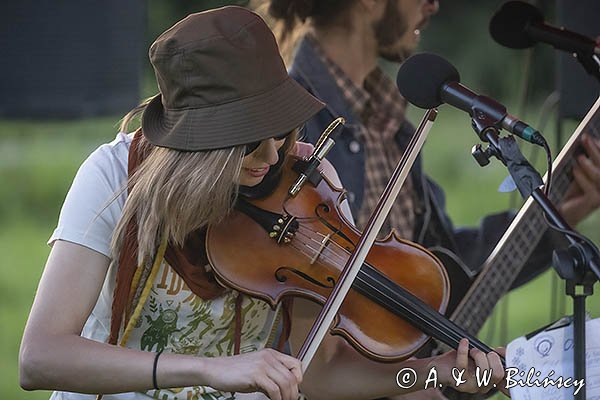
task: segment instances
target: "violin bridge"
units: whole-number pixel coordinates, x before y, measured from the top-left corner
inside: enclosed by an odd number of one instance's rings
[[[323,238],[323,239],[320,244],[319,248],[316,252],[313,258],[311,259],[310,264],[313,265],[320,256],[323,250],[324,250],[328,243],[333,233],[332,232]]]

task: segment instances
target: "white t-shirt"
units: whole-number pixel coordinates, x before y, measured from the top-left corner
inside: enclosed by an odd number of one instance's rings
[[[169,352],[209,357],[233,355],[235,320],[235,300],[238,292],[228,291],[215,299],[205,300],[193,294],[182,279],[164,260],[154,281],[150,295],[143,308],[141,316],[126,346],[135,349],[155,352],[162,349]],[[120,216],[126,199],[127,163],[132,134],[119,133],[112,142],[101,146],[89,156],[79,169],[63,205],[57,227],[49,240],[49,245],[58,239],[80,244],[109,257],[112,233]],[[274,311],[262,301],[244,295],[242,305],[242,325],[241,353],[262,349],[272,342],[274,334],[273,327],[279,310]],[[106,342],[109,335],[112,299],[115,283],[116,269],[109,268],[99,298],[82,331],[82,336],[101,342]],[[107,400],[143,400],[154,398],[163,400],[186,399],[227,399],[231,394],[218,392],[208,387],[190,387],[188,388],[152,390],[145,393],[127,393],[103,396]],[[54,391],[51,400],[94,400],[96,396]]]

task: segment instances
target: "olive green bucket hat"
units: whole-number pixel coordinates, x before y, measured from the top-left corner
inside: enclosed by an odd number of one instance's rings
[[[242,7],[230,6],[190,15],[160,35],[150,48],[149,55],[155,71],[160,93],[149,102],[142,116],[142,131],[149,142],[158,146],[187,151],[209,150],[241,145],[278,136],[299,126],[320,110],[325,105],[311,95],[288,75],[278,49],[274,36],[263,20],[256,14]]]

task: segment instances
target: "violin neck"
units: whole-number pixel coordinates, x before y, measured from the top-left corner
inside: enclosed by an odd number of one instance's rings
[[[360,293],[389,311],[406,320],[422,332],[439,340],[452,348],[457,349],[461,338],[469,339],[470,346],[485,352],[493,351],[490,347],[468,333],[424,302],[388,278],[379,271],[366,263],[361,269],[352,287]]]

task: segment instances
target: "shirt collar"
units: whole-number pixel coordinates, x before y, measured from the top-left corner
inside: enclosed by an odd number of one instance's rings
[[[370,95],[368,91],[354,83],[340,67],[327,56],[322,48],[312,35],[307,34],[306,40],[312,47],[315,53],[319,58],[321,62],[326,68],[340,90],[343,96],[350,106],[356,115],[362,116],[366,106],[370,99]]]

